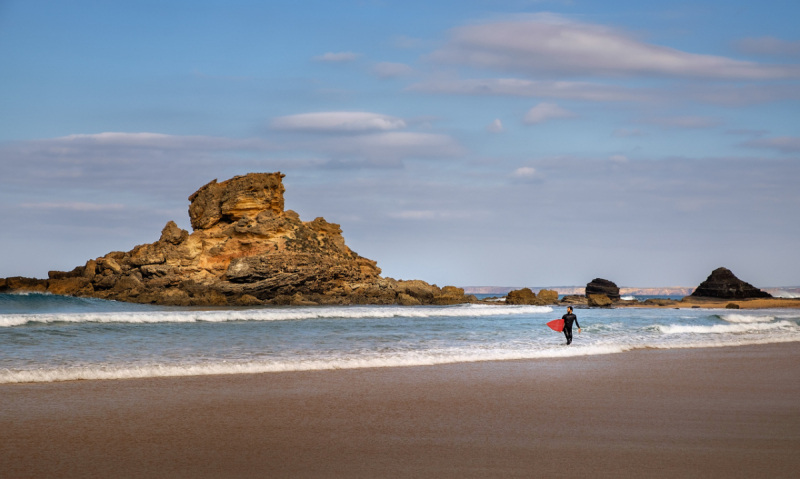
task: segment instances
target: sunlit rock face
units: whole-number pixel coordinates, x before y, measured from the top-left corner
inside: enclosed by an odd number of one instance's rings
[[[448,287],[440,288],[421,281],[399,281],[381,277],[376,262],[360,256],[346,245],[340,226],[319,218],[304,223],[294,211],[284,209],[282,173],[252,173],[220,182],[212,181],[190,196],[189,214],[194,231],[190,234],[171,221],[164,227],[158,241],[138,246],[127,252],[111,252],[69,272],[51,271],[48,281],[14,277],[0,283],[0,289],[23,289],[132,302],[172,305],[241,305],[250,306],[262,304],[303,305],[328,304],[452,304],[475,301],[458,288]]]

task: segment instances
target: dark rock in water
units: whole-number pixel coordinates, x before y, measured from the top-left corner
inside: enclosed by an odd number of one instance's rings
[[[592,294],[588,296],[588,305],[591,307],[606,307],[611,306],[612,302],[610,298],[604,294]]]
[[[768,293],[763,291],[739,279],[729,270],[725,268],[718,268],[712,272],[710,276],[693,291],[691,297],[708,297],[726,299],[770,298],[773,297]]]
[[[547,304],[557,304],[559,300],[557,291],[553,290],[541,289],[537,294],[537,298]]]
[[[678,302],[674,300],[663,298],[651,298],[644,301],[643,304],[647,305],[662,306],[671,306],[677,304]]]
[[[522,289],[509,292],[506,298],[506,304],[521,305],[543,305],[544,301],[536,297],[536,295],[530,288],[522,288]]]
[[[734,303],[729,303],[724,307],[727,309],[740,309],[740,306]]]
[[[606,295],[610,300],[615,301],[620,300],[620,294],[619,289],[615,283],[611,281],[599,278],[596,278],[586,285],[585,294],[587,298],[591,295]]]

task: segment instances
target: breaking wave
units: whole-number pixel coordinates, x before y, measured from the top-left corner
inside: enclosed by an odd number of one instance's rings
[[[787,321],[780,321],[773,323],[754,323],[721,325],[701,326],[687,325],[673,325],[665,326],[661,325],[657,326],[662,333],[669,334],[696,333],[703,334],[738,333],[743,333],[763,331],[786,328],[787,329],[798,330],[797,324]]]
[[[755,315],[731,314],[725,315],[718,315],[719,318],[725,321],[733,323],[760,323],[769,322],[775,320],[776,316],[762,315],[761,316]]]
[[[254,321],[274,321],[320,319],[389,318],[475,317],[538,314],[553,312],[552,307],[532,306],[459,305],[444,307],[420,307],[376,306],[281,308],[267,308],[243,310],[221,310],[215,311],[181,310],[137,312],[96,312],[33,314],[0,314],[0,327],[8,327],[19,326],[31,323],[182,323],[205,322]]]

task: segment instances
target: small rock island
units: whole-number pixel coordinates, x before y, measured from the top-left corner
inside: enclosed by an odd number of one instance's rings
[[[278,173],[252,173],[220,182],[213,180],[190,196],[189,214],[193,233],[180,229],[172,220],[165,225],[157,242],[137,246],[128,252],[110,252],[68,272],[50,271],[48,279],[13,277],[0,280],[0,292],[25,290],[139,303],[188,306],[235,305],[399,304],[404,305],[432,304],[441,305],[476,302],[476,298],[453,286],[438,287],[419,280],[401,281],[382,277],[376,262],[360,256],[346,246],[340,226],[320,217],[304,223],[296,212],[284,209],[284,174]]]

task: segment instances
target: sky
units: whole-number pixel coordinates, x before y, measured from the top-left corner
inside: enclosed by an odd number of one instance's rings
[[[201,1],[61,2],[0,0],[0,276],[47,277],[47,270],[69,270],[93,258],[157,240],[169,220],[190,231],[187,197],[208,181],[253,172],[284,172],[286,206],[307,222],[319,216],[341,225],[348,246],[377,263],[385,276],[461,286],[533,286],[582,285],[599,276],[626,286],[695,286],[721,265],[760,287],[800,285],[800,1],[524,1]]]

